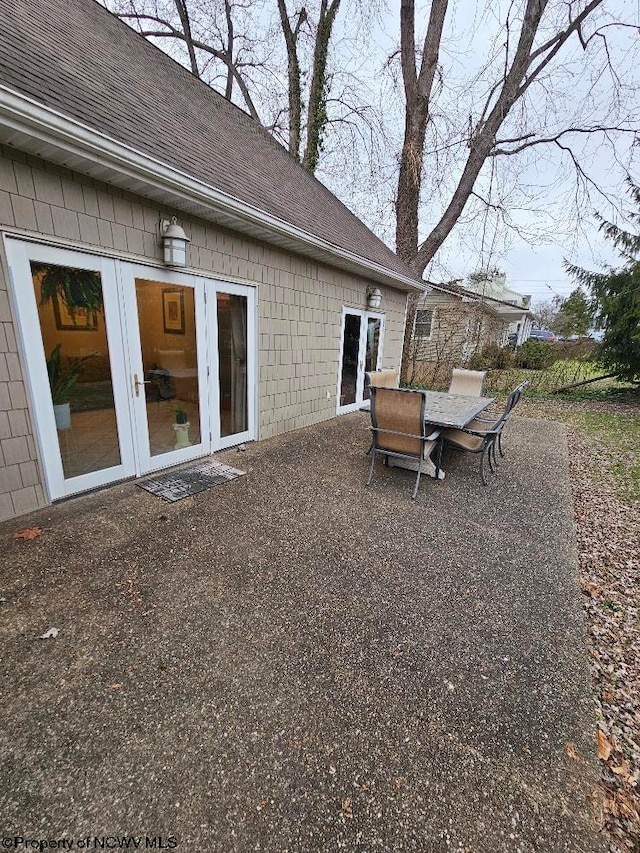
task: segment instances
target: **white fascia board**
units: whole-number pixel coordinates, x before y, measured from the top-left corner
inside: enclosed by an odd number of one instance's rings
[[[388,285],[405,290],[422,292],[425,288],[417,280],[397,274],[374,262],[370,261],[255,208],[146,154],[139,151],[30,98],[21,93],[0,84],[0,124],[14,131],[17,137],[23,134],[40,141],[43,145],[59,149],[80,160],[90,161],[103,170],[128,177],[146,186],[155,188],[203,208],[202,216],[206,219],[206,210],[227,215],[258,228],[265,234],[283,237],[296,244],[301,254],[308,254],[310,249],[325,256],[328,262],[343,268],[357,268],[362,274]],[[70,166],[82,172],[80,165]]]

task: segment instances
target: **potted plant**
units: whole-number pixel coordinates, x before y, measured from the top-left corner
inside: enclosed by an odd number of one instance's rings
[[[32,262],[32,271],[34,275],[41,274],[40,285],[40,304],[44,305],[51,301],[57,300],[65,305],[72,317],[78,309],[85,309],[89,314],[103,310],[103,295],[101,278],[98,272],[70,267],[37,262]]]
[[[46,361],[48,375],[57,430],[65,430],[70,428],[71,422],[69,396],[71,391],[76,384],[80,376],[82,363],[89,357],[68,359],[67,363],[63,364],[61,356],[61,344],[57,344]]]
[[[176,438],[175,449],[185,448],[192,445],[189,439],[189,431],[190,423],[188,419],[188,413],[180,401],[177,401],[172,407],[175,417],[175,421],[173,428],[176,434]]]
[[[177,401],[172,407],[175,417],[175,424],[184,424],[188,423],[188,414],[186,410],[180,401]]]

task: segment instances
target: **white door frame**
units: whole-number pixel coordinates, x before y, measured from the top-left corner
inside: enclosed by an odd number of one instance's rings
[[[337,414],[344,414],[355,411],[362,407],[364,400],[365,363],[367,340],[366,330],[369,318],[379,319],[381,323],[380,336],[375,371],[381,368],[385,326],[385,315],[379,312],[343,306],[340,339],[340,352],[338,366],[337,395]],[[360,317],[359,347],[358,352],[356,384],[356,399],[352,404],[340,405],[341,393],[343,360],[344,354],[344,336],[347,314]]]
[[[257,440],[257,423],[257,328],[256,324],[257,310],[257,288],[249,285],[243,285],[208,279],[205,292],[208,312],[207,317],[209,344],[209,350],[211,409],[210,430],[212,438],[212,445],[215,451],[249,441]],[[246,297],[247,311],[247,419],[248,429],[241,433],[235,433],[229,436],[221,436],[219,361],[217,310],[217,293],[242,296]]]
[[[72,249],[60,248],[3,234],[13,297],[17,312],[16,323],[25,365],[25,381],[34,423],[35,436],[49,499],[54,500],[170,466],[257,438],[257,287],[226,282],[203,275],[179,272]],[[101,276],[106,326],[121,464],[84,475],[65,479],[46,366],[46,359],[30,265],[30,260],[98,271]],[[174,285],[194,287],[201,444],[155,456],[150,456],[146,401],[143,392],[136,399],[133,378],[134,374],[143,379],[141,346],[135,286],[136,278]],[[221,437],[217,324],[217,292],[247,297],[247,431]]]
[[[175,271],[138,264],[122,263],[119,268],[123,298],[123,313],[125,329],[124,339],[126,346],[125,357],[128,373],[128,387],[135,436],[137,471],[143,474],[173,466],[210,453],[211,449],[208,378],[206,369],[207,361],[206,331],[207,327],[204,294],[204,281],[195,276]],[[170,286],[191,287],[194,292],[196,349],[198,372],[198,396],[200,443],[183,448],[151,456],[148,419],[145,391],[141,390],[136,396],[134,378],[138,377],[140,381],[144,379],[141,340],[135,285],[136,278]]]
[[[135,475],[134,449],[127,395],[127,371],[121,355],[124,349],[123,331],[115,262],[109,258],[4,237],[4,242],[17,314],[17,327],[21,342],[26,368],[25,382],[30,398],[37,444],[50,499],[54,500]],[[30,265],[31,260],[90,270],[99,272],[103,289],[104,311],[121,464],[65,480],[46,364],[46,359]]]

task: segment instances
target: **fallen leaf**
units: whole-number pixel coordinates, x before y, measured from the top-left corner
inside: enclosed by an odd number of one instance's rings
[[[40,639],[44,639],[55,638],[58,636],[59,631],[60,630],[54,627],[50,627],[43,635],[40,635]]]
[[[627,780],[631,777],[629,764],[625,761],[620,765],[615,767],[611,767],[611,771],[615,774],[621,776]]]
[[[597,736],[597,752],[598,758],[604,761],[607,761],[612,751],[613,747],[604,733],[599,729],[597,729],[596,738]]]
[[[351,803],[351,798],[346,797],[342,804],[342,813],[346,818],[352,819],[353,815]]]
[[[31,528],[27,528],[13,534],[13,539],[18,540],[32,540],[40,536],[43,532],[43,528],[39,527],[35,527]]]
[[[115,683],[110,685],[109,684],[109,689],[113,690],[117,690],[122,688],[124,684],[120,683]]]
[[[573,743],[569,742],[565,745],[565,750],[569,758],[576,761],[580,761],[580,758],[577,752]]]
[[[587,594],[593,598],[597,597],[601,594],[601,590],[599,586],[595,582],[591,581],[584,584],[584,590]]]

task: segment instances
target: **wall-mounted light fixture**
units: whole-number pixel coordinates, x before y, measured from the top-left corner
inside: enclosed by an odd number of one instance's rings
[[[166,220],[160,220],[160,231],[164,254],[164,261],[166,265],[174,267],[186,267],[186,257],[187,245],[190,241],[182,227],[177,224],[177,219],[174,215],[170,221]]]
[[[380,308],[382,300],[382,293],[378,287],[369,287],[367,291],[367,307],[371,309],[376,310]]]

